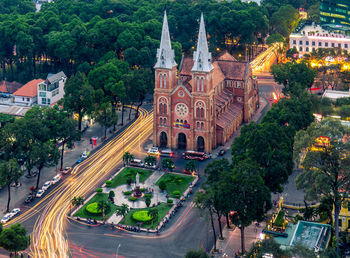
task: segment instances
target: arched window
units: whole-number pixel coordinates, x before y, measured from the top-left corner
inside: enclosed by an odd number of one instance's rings
[[[159,105],[159,113],[162,114],[163,112],[163,105],[161,102]]]
[[[162,74],[159,74],[159,76],[160,88],[164,87],[163,86],[163,81]]]
[[[180,120],[181,124],[183,124],[183,120],[182,119]]]
[[[203,93],[204,89],[204,80],[202,76],[201,78],[201,90]]]
[[[200,124],[201,123],[197,122],[197,127],[198,131],[200,128]]]
[[[161,127],[163,123],[163,119],[161,118],[160,118],[160,123]]]
[[[196,77],[197,87],[197,91],[199,91],[200,90],[199,85],[199,77]]]
[[[204,108],[201,108],[201,117],[204,118]]]
[[[163,113],[166,114],[167,114],[167,104],[163,104]]]
[[[164,88],[166,88],[166,74],[163,75],[164,83]]]
[[[201,130],[204,130],[204,124],[205,123],[201,122]]]
[[[176,121],[178,124],[179,120],[179,119],[177,119]]]
[[[184,124],[187,124],[187,120],[186,121],[185,119]]]
[[[166,124],[167,121],[165,117],[163,121],[164,126],[166,126],[167,122]]]
[[[196,117],[199,118],[200,116],[200,110],[199,106],[196,110]]]

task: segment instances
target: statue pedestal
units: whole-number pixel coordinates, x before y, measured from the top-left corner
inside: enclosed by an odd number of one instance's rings
[[[133,191],[133,196],[136,197],[141,197],[142,196],[142,192],[140,191],[140,187],[138,186],[137,185]]]

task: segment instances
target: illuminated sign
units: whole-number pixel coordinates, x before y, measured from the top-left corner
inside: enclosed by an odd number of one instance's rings
[[[183,128],[190,129],[190,124],[187,123],[175,122],[174,121],[173,126],[179,128]]]
[[[315,141],[318,146],[323,146],[328,147],[330,143],[330,138],[325,136],[320,136],[318,137],[317,137]]]

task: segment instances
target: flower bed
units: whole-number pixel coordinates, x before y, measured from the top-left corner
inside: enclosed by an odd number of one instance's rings
[[[148,210],[140,210],[142,211],[137,211],[132,214],[132,219],[136,220],[134,221],[143,222],[148,222],[152,220],[152,217],[148,215]]]
[[[136,174],[139,173],[140,178],[140,182],[144,182],[153,172],[152,171],[138,168],[125,167],[124,169],[111,180],[112,181],[109,187],[114,188],[124,184],[127,184],[127,180],[130,176],[132,182],[135,183],[136,178]]]

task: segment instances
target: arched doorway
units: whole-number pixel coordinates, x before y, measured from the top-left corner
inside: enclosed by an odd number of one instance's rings
[[[197,139],[197,150],[201,152],[204,152],[205,148],[205,144],[204,139],[202,136],[199,136]]]
[[[178,136],[178,149],[186,149],[187,145],[186,136],[184,133],[179,133]]]
[[[161,132],[160,137],[160,147],[163,148],[167,147],[167,134],[165,132]]]

